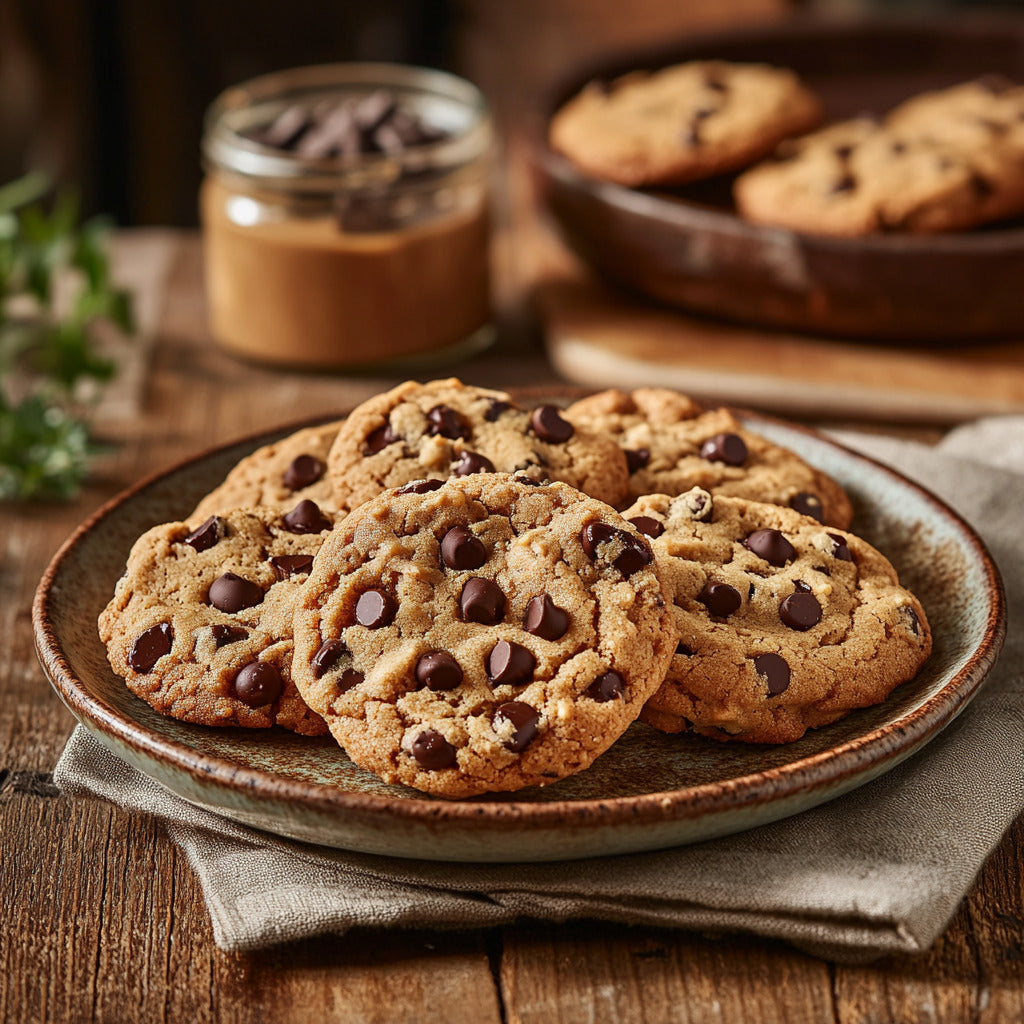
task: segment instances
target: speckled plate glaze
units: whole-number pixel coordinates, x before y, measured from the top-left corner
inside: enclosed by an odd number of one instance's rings
[[[106,504],[74,533],[55,556],[39,585],[33,610],[37,651],[52,685],[79,722],[117,755],[185,799],[249,825],[288,837],[361,852],[450,861],[541,861],[635,852],[685,844],[755,827],[828,801],[886,772],[935,737],[977,693],[999,650],[1005,631],[1004,596],[997,570],[976,533],[943,503],[895,472],[798,426],[744,414],[748,424],[834,476],[847,488],[857,508],[854,528],[892,559],[903,581],[922,599],[934,631],[934,654],[917,678],[899,688],[888,700],[783,747],[728,745],[690,736],[668,736],[638,723],[587,771],[546,788],[452,803],[386,784],[351,763],[330,738],[308,740],[286,732],[203,728],[162,717],[130,693],[110,669],[96,631],[96,617],[108,600],[134,540],[151,525],[180,518],[244,455],[294,427],[211,451],[152,477]]]

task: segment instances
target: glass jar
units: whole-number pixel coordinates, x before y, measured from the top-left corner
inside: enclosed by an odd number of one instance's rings
[[[389,64],[343,64],[300,68],[264,76],[224,91],[207,112],[202,148],[206,173],[200,193],[207,289],[214,338],[229,351],[261,362],[313,368],[374,368],[430,354],[444,359],[472,353],[489,341],[488,205],[493,129],[483,96],[472,84],[444,72]],[[341,103],[354,104],[383,90],[405,114],[430,128],[424,139],[392,152],[359,152],[346,156],[306,156],[267,144],[263,136],[285,111]]]

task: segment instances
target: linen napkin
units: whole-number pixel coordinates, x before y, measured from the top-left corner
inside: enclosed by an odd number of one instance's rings
[[[558,922],[583,918],[711,931],[741,931],[788,940],[804,950],[834,959],[863,960],[890,952],[924,951],[942,933],[987,857],[1024,805],[1024,678],[1021,671],[1024,633],[1016,624],[1024,602],[1024,547],[1021,543],[1020,509],[1024,507],[1024,417],[985,420],[953,432],[937,449],[893,439],[845,434],[840,439],[919,480],[961,512],[983,536],[1002,571],[1009,595],[1010,631],[1003,655],[981,693],[964,713],[924,750],[880,778],[824,806],[741,834],[660,852],[545,864],[446,864],[349,853],[278,839],[196,808],[115,758],[80,728],[75,730],[55,771],[55,781],[68,794],[96,794],[124,807],[160,816],[200,879],[218,945],[225,950],[244,950],[360,926],[478,928],[529,918]]]

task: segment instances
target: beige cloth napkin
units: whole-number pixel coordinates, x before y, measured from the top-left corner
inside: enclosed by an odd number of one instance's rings
[[[1024,680],[1020,671],[1024,632],[1016,624],[1024,599],[1024,553],[1020,511],[1024,506],[1024,418],[1005,418],[971,425],[953,433],[938,450],[890,439],[845,435],[842,439],[930,486],[974,523],[1002,568],[1009,596],[1010,633],[1003,655],[984,690],[961,716],[922,752],[874,782],[821,807],[746,833],[661,852],[548,864],[504,865],[430,863],[342,852],[274,838],[194,807],[115,758],[79,728],[72,737],[55,771],[55,781],[69,794],[93,794],[164,819],[172,839],[184,850],[201,883],[219,947],[236,951],[358,927],[487,927],[527,918],[558,922],[580,918],[715,931],[743,931],[785,939],[804,949],[834,959],[865,959],[891,951],[923,951],[941,934],[992,848],[1024,806]]]

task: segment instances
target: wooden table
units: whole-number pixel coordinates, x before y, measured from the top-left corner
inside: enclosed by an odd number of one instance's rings
[[[138,416],[126,418],[124,407],[104,427],[120,443],[78,500],[69,505],[0,507],[0,789],[0,1021],[343,1021],[418,1022],[436,1019],[457,1024],[694,1021],[823,1022],[1024,1021],[1024,821],[1006,836],[946,933],[927,956],[895,956],[863,968],[829,964],[774,942],[591,923],[563,926],[530,924],[463,934],[432,932],[350,934],[247,955],[217,951],[197,882],[158,822],[96,800],[63,798],[52,784],[51,771],[73,722],[50,689],[33,654],[29,607],[37,579],[59,543],[93,508],[140,476],[209,445],[283,422],[333,412],[387,386],[387,380],[296,375],[245,366],[211,348],[206,328],[199,250],[194,236],[158,233],[127,240],[150,255],[131,261],[161,279],[145,292],[157,330]],[[556,379],[535,342],[507,339],[489,354],[459,368],[464,380],[487,385],[546,383]]]

